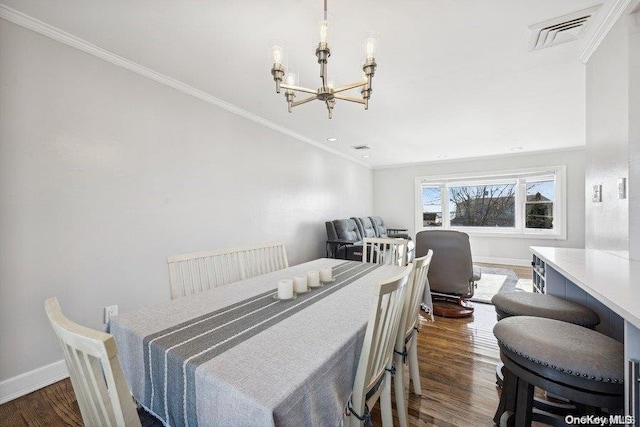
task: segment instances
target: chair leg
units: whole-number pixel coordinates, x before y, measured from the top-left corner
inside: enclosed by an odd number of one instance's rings
[[[532,413],[534,393],[534,386],[520,378],[518,381],[517,392],[517,401],[515,415],[515,427],[530,427],[532,420]]]
[[[395,373],[393,376],[394,382],[394,389],[397,412],[400,426],[403,427],[407,427],[407,404],[404,391],[403,376],[403,365],[402,356],[394,352],[394,364],[396,368]]]
[[[382,423],[383,427],[393,427],[393,418],[391,402],[391,384],[393,380],[390,372],[386,370],[385,375],[385,379],[382,391],[380,397],[381,412],[382,418]]]
[[[409,344],[408,350],[408,363],[410,374],[410,379],[413,384],[413,390],[415,394],[420,396],[422,394],[421,387],[420,375],[418,362],[417,347],[417,338],[414,336]]]
[[[516,401],[518,390],[518,383],[519,381],[517,376],[513,374],[505,368],[503,370],[504,376],[503,385],[501,393],[499,405],[493,419],[497,425],[501,425],[501,419],[504,413],[508,413],[513,414],[516,409]]]

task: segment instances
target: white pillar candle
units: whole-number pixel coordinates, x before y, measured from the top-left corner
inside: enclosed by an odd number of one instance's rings
[[[299,293],[303,293],[308,291],[307,286],[307,277],[306,275],[302,275],[300,276],[295,276],[293,279],[294,288],[294,292]]]
[[[290,279],[283,279],[278,282],[278,298],[282,300],[289,299],[293,298],[293,281]]]
[[[330,267],[325,267],[320,269],[320,280],[323,282],[328,282],[333,280],[332,273],[332,268]]]
[[[320,286],[320,282],[319,273],[318,271],[310,271],[307,273],[308,285],[308,286],[312,288],[316,288]]]

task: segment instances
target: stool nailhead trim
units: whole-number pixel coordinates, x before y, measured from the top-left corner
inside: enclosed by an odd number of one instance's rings
[[[573,372],[570,370],[566,370],[562,368],[559,368],[554,365],[549,365],[548,362],[537,360],[507,345],[503,341],[499,340],[497,341],[510,351],[526,359],[538,364],[543,365],[546,367],[550,367],[555,370],[579,377],[588,378],[592,380],[600,382],[613,383],[623,383],[623,379],[615,379],[599,377],[591,376],[587,374],[582,374],[578,372]]]
[[[579,326],[588,327],[594,327],[598,325],[600,323],[586,322],[569,322],[571,323]],[[514,316],[518,316],[523,315],[519,313],[515,313],[500,307],[496,307],[496,309],[505,314],[509,316],[506,317]],[[531,316],[534,317],[541,317],[539,316]]]

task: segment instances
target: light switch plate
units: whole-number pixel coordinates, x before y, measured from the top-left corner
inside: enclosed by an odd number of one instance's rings
[[[602,201],[602,186],[599,184],[595,184],[597,185],[593,185],[592,200],[592,202],[597,203],[603,202]]]
[[[626,191],[626,183],[627,179],[624,177],[620,178],[619,177],[617,183],[618,195],[618,199],[625,199],[627,198]]]

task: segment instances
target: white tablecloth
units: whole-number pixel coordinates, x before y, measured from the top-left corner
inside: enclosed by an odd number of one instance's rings
[[[194,381],[196,415],[189,411],[189,418],[164,410],[157,414],[171,425],[268,426],[274,425],[307,426],[338,426],[353,383],[373,295],[374,284],[401,273],[402,266],[372,266],[351,283],[245,340],[195,368]],[[363,264],[332,259],[320,259],[155,306],[113,317],[110,327],[117,341],[121,363],[134,397],[141,403],[149,402],[149,366],[145,357],[144,338],[192,319],[200,317],[276,288],[278,280],[288,278],[327,266],[342,271],[357,267],[361,269]],[[166,399],[180,405],[186,395],[167,393]],[[325,290],[321,288],[300,296],[300,300]],[[337,283],[349,273],[337,277]]]

